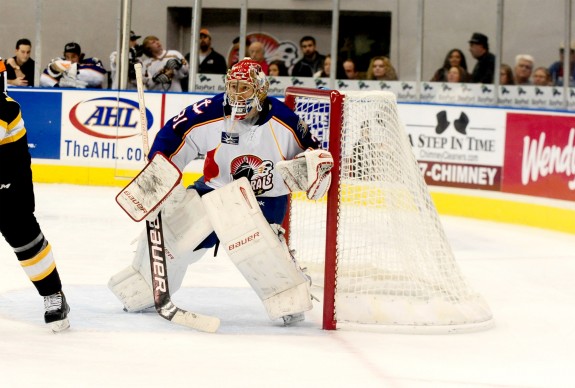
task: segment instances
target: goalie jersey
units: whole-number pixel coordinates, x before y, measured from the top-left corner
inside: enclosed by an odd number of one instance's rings
[[[282,102],[272,97],[267,97],[262,105],[262,111],[252,120],[232,120],[230,116],[231,110],[228,104],[224,106],[224,92],[190,105],[166,123],[155,138],[150,155],[160,151],[165,155],[182,171],[193,160],[201,154],[205,155],[203,170],[205,184],[215,190],[240,177],[246,177],[250,182],[255,195],[263,197],[276,197],[289,194],[289,190],[275,166],[277,162],[292,159],[298,154],[309,148],[315,149],[319,147],[319,143],[309,131],[306,124]]]

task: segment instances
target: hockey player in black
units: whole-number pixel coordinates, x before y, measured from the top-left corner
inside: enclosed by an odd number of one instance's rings
[[[29,152],[26,131],[19,104],[8,96],[6,88],[7,82],[5,62],[0,58],[0,230],[5,239],[14,251],[22,267],[44,300],[45,310],[44,319],[54,332],[62,331],[70,327],[67,315],[70,309],[65,298],[51,247],[43,234],[34,214],[35,206],[31,166],[31,156]]]

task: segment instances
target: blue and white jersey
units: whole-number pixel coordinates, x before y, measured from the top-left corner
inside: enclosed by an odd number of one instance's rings
[[[255,195],[266,197],[275,197],[288,194],[289,190],[275,166],[278,161],[291,160],[298,154],[309,148],[318,148],[319,144],[309,131],[306,124],[282,102],[274,98],[268,97],[263,104],[263,109],[255,120],[231,120],[229,105],[223,106],[224,94],[222,93],[189,106],[167,122],[156,137],[150,153],[162,152],[181,170],[200,154],[206,155],[203,170],[205,184],[214,189],[221,187],[234,180],[245,176],[250,182]]]

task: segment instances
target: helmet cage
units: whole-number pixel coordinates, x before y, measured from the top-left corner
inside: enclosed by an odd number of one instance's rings
[[[255,108],[260,112],[262,109],[262,104],[266,97],[269,86],[267,78],[260,65],[256,62],[249,59],[244,59],[236,64],[227,72],[225,80],[225,100],[232,108],[232,115],[234,119],[242,120]]]

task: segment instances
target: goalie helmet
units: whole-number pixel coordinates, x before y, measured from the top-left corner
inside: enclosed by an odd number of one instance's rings
[[[225,95],[225,103],[229,104],[232,109],[232,117],[237,120],[244,120],[248,114],[252,112],[254,108],[258,111],[262,111],[262,104],[267,95],[269,84],[267,78],[260,65],[249,58],[245,58],[230,68],[226,74],[225,83],[226,92]]]
[[[0,56],[0,89],[2,93],[6,93],[7,91],[7,73],[6,66],[4,60]]]

